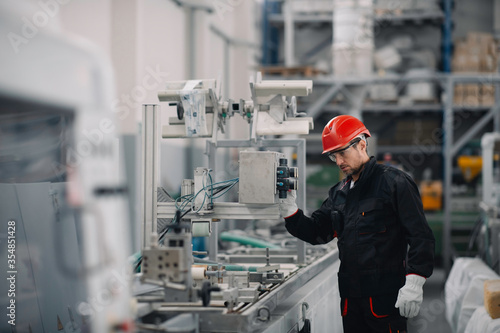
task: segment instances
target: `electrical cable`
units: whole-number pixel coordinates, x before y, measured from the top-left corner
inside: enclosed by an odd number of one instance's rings
[[[165,236],[168,232],[173,224],[179,224],[180,222],[181,221],[176,221],[176,219],[174,218],[171,223],[166,225],[164,229],[161,231],[158,242],[159,242],[160,245],[164,243],[163,242]],[[180,220],[181,219],[192,210],[190,208],[180,216]]]
[[[171,223],[166,225],[164,229],[160,232],[160,236],[159,237],[158,242],[160,245],[163,244],[165,235],[167,234],[171,227],[173,223],[181,223],[177,221],[176,220],[174,216],[174,219],[172,219]],[[142,263],[142,255],[140,255],[134,269],[134,272],[139,272],[139,269]],[[181,215],[180,218],[184,217],[187,214],[191,211],[191,208],[190,208]]]
[[[204,192],[204,197],[202,203],[195,213],[198,213],[204,206],[206,199],[209,198],[211,204],[213,204],[213,199],[219,198],[225,194],[239,182],[239,178],[236,178],[215,183],[213,181],[211,174],[209,169],[204,175],[202,179],[202,188],[195,194],[189,194],[181,196],[174,200],[175,207],[180,214],[179,220],[176,219],[177,213],[169,224],[165,225],[165,228],[159,233],[158,244],[162,245],[166,235],[173,225],[180,224],[180,220],[187,214],[193,210],[192,207],[186,210],[185,210],[188,205],[193,203],[201,192]],[[140,256],[134,270],[137,273],[142,263],[142,256]],[[207,175],[210,181],[210,185],[206,185],[206,179]],[[171,198],[165,190],[164,192]]]
[[[473,228],[471,232],[471,237],[470,237],[466,253],[467,256],[470,256],[471,254],[472,249],[481,229],[481,227],[483,223],[483,219],[480,215],[476,220],[474,224]]]

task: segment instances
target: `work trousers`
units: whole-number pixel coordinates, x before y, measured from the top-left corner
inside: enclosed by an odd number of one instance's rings
[[[407,333],[407,319],[399,314],[399,309],[394,307],[397,297],[397,292],[396,294],[368,297],[353,297],[341,299],[341,311],[343,323],[344,333]]]

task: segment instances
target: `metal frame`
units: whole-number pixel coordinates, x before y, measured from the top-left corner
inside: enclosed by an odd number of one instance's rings
[[[293,9],[290,1],[283,2],[284,22],[284,41],[285,39],[284,46],[284,58],[285,66],[293,66],[295,63],[295,45],[294,41],[295,35],[295,27]]]
[[[143,209],[142,213],[143,219],[142,242],[142,250],[151,246],[151,235],[157,232],[157,196],[158,172],[158,164],[160,160],[159,155],[159,139],[161,134],[160,127],[160,119],[159,115],[160,109],[160,105],[143,105],[142,150],[142,159],[143,163],[142,168],[143,177],[142,188],[142,197]]]
[[[240,332],[263,332],[267,327],[274,311],[279,305],[283,304],[291,295],[299,290],[311,280],[316,279],[320,282],[328,283],[328,291],[335,287],[338,278],[329,276],[325,278],[324,271],[333,265],[338,261],[338,250],[334,250],[321,258],[315,261],[305,269],[301,269],[278,288],[271,291],[254,304],[250,306],[237,315],[235,314],[227,314],[221,309],[194,307],[170,307],[164,306],[156,311],[172,314],[179,314],[187,312],[197,312],[200,317],[200,330],[204,332],[210,332],[214,331],[221,332]],[[325,289],[319,287],[314,293],[309,296],[312,305]]]
[[[301,13],[293,8],[293,1],[278,1],[282,3],[282,14],[266,14],[263,19],[268,21],[267,26],[271,23],[277,26],[283,26],[284,40],[284,65],[289,67],[296,65],[295,48],[295,23],[314,23],[318,22],[327,23],[333,23],[333,10],[326,10],[312,14],[306,13]],[[446,36],[451,35],[446,33],[451,27],[451,15],[440,10],[426,10],[424,11],[417,10],[413,11],[408,11],[397,15],[393,14],[386,14],[378,15],[374,13],[374,21],[381,22],[385,22],[397,24],[404,21],[412,21],[419,23],[424,20],[433,20],[444,21],[443,26],[449,28],[444,30]],[[448,10],[451,6],[450,0],[446,0],[445,3],[449,3],[449,6],[444,9]],[[264,6],[264,12],[267,8],[267,0]],[[444,49],[449,51],[450,46]]]
[[[213,212],[204,214],[203,216],[191,212],[185,215],[184,219],[196,219],[203,218],[215,220],[226,219],[274,219],[279,213],[279,209],[277,204],[272,204],[264,206],[244,204],[233,202],[222,202],[218,203],[214,203]],[[159,202],[157,205],[158,209],[157,214],[157,218],[170,218],[175,215],[176,210],[175,203],[171,202]]]
[[[443,0],[442,2],[444,13],[444,18],[442,28],[443,35],[442,40],[442,60],[444,72],[451,72],[452,52],[453,42],[452,38],[453,26],[453,20],[452,16],[453,10],[453,0]]]
[[[305,151],[306,147],[306,143],[305,139],[262,139],[258,138],[257,140],[220,140],[215,142],[207,140],[206,153],[209,159],[209,168],[216,172],[216,150],[219,148],[242,148],[246,147],[251,148],[274,148],[293,147],[297,149],[297,165],[300,171],[298,172],[304,172],[306,165],[306,156]],[[212,229],[213,233],[209,241],[209,256],[210,260],[216,260],[217,256],[218,230],[217,224],[213,224]],[[297,203],[299,207],[305,208],[306,196],[305,192],[306,180],[304,176],[298,178],[299,187],[297,191]],[[297,250],[297,264],[305,264],[305,243],[302,241],[298,241]]]
[[[143,131],[142,135],[143,149],[142,155],[143,159],[143,226],[142,249],[150,247],[151,243],[151,236],[157,232],[157,219],[173,217],[175,213],[175,206],[171,203],[157,203],[157,196],[159,161],[159,142],[161,135],[160,127],[161,123],[160,105],[143,105]],[[245,147],[262,148],[274,148],[292,147],[297,149],[297,167],[304,172],[306,165],[306,139],[263,139],[259,138],[246,140],[217,140],[216,136],[217,128],[214,124],[214,132],[211,140],[206,141],[206,154],[209,159],[209,168],[216,172],[216,149],[221,148],[241,148]],[[214,208],[214,213],[206,216],[210,218],[252,219],[259,215],[263,218],[272,218],[279,216],[278,205],[271,205],[265,208],[237,203],[215,203]],[[212,234],[209,239],[209,260],[217,260],[218,250],[218,226],[215,222],[212,226]],[[305,208],[305,190],[306,184],[305,177],[299,177],[298,181],[297,202],[300,207]],[[299,241],[297,247],[297,264],[305,264],[305,245],[304,241]],[[217,116],[217,110],[213,111]]]

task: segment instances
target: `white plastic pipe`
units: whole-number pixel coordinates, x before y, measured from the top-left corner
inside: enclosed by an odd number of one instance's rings
[[[483,187],[483,202],[491,207],[496,205],[495,198],[493,198],[493,152],[494,146],[496,141],[500,141],[500,133],[495,132],[493,133],[488,133],[484,134],[481,140],[482,154],[482,165]]]

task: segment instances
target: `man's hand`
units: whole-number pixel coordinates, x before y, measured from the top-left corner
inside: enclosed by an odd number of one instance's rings
[[[398,297],[396,302],[395,307],[399,309],[401,316],[409,318],[415,317],[419,312],[420,306],[423,300],[423,286],[426,280],[424,277],[415,274],[411,274],[406,276],[406,282],[404,286],[399,290]]]
[[[290,217],[296,213],[298,209],[298,207],[296,203],[296,190],[291,190],[287,192],[287,198],[285,199],[279,199],[279,205],[280,215],[284,218]]]

